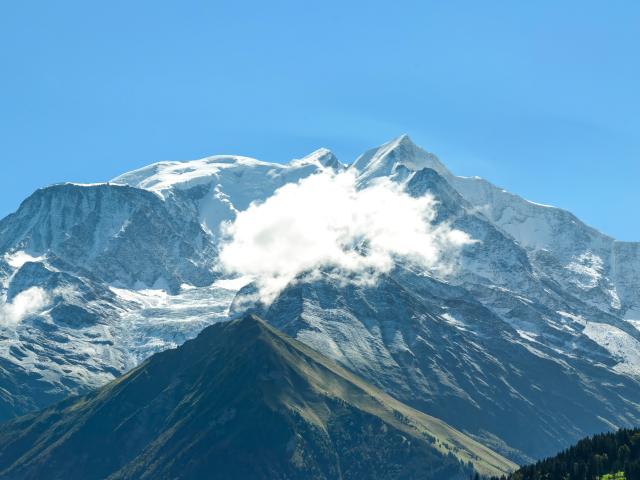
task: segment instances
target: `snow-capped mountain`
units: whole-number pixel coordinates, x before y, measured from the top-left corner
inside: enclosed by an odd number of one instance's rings
[[[362,155],[350,168],[354,168],[363,187],[381,177],[390,177],[404,184],[407,191],[418,197],[430,191],[440,203],[438,220],[470,234],[477,242],[464,248],[454,273],[438,277],[418,275],[401,265],[374,288],[345,289],[328,278],[313,283],[293,285],[262,313],[280,328],[333,357],[413,405],[432,412],[506,453],[514,447],[513,458],[540,457],[562,448],[580,432],[584,434],[640,421],[640,380],[639,334],[634,316],[640,296],[638,244],[621,244],[587,226],[563,210],[535,204],[503,191],[482,179],[454,177],[434,156],[416,146],[405,136]],[[285,312],[296,312],[300,321],[281,324]],[[615,265],[625,264],[624,272]]]
[[[65,269],[80,273],[89,272],[104,281],[130,288],[144,285],[176,291],[182,283],[204,286],[212,283],[214,277],[210,269],[216,252],[214,241],[203,229],[186,195],[177,190],[167,202],[152,192],[122,185],[99,184],[89,185],[61,184],[39,190],[22,203],[18,211],[4,219],[0,227],[0,251],[30,252],[33,256],[42,257],[51,263],[62,262],[66,265]]]
[[[180,345],[211,323],[224,319],[237,288],[232,282],[213,283],[218,278],[217,255],[220,222],[232,219],[238,210],[246,209],[252,201],[269,197],[277,188],[322,170],[344,168],[329,151],[321,149],[302,159],[285,164],[268,163],[242,157],[219,156],[188,162],[165,162],[127,173],[105,184],[61,184],[40,189],[24,201],[16,212],[0,221],[0,420],[40,408],[69,395],[93,389],[131,368],[156,351]]]
[[[153,192],[160,198],[170,198],[175,195],[181,195],[189,198],[200,223],[214,239],[218,236],[221,222],[233,219],[238,211],[246,210],[252,202],[265,200],[278,188],[325,169],[339,170],[345,168],[329,150],[319,149],[306,157],[284,164],[275,164],[238,156],[216,156],[189,162],[165,162],[153,165],[121,175],[112,181],[116,184],[124,184]]]
[[[438,273],[418,271],[401,262],[374,285],[344,285],[329,275],[289,285],[270,305],[252,305],[272,323],[415,407],[438,417],[517,460],[546,455],[589,433],[640,421],[640,243],[619,242],[587,226],[567,211],[530,202],[480,179],[454,176],[438,159],[403,136],[367,152],[346,168],[325,148],[290,163],[274,164],[238,156],[216,156],[189,162],[164,162],[126,173],[103,185],[59,185],[41,189],[25,200],[16,213],[0,221],[0,292],[4,304],[0,309],[0,416],[5,418],[50,403],[53,399],[94,387],[137,364],[150,353],[183,343],[209,324],[227,318],[228,309],[242,284],[227,278],[218,263],[222,222],[232,220],[256,201],[265,201],[279,188],[325,170],[353,172],[361,189],[388,178],[414,197],[432,194],[438,202],[436,223],[447,223],[477,240],[464,247],[453,270]],[[232,316],[247,308],[246,302],[235,301]],[[251,286],[240,291],[240,301]]]

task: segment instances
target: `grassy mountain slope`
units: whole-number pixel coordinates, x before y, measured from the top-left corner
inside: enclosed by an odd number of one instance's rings
[[[181,347],[154,355],[139,367],[90,395],[72,398],[39,413],[22,417],[0,427],[0,479],[161,479],[165,478],[270,479],[455,479],[469,478],[471,466],[484,475],[499,475],[515,467],[512,463],[438,420],[418,412],[389,397],[305,345],[291,339],[253,316],[231,322],[213,325]]]

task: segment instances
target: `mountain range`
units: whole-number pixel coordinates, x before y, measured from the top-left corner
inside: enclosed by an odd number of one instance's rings
[[[565,210],[531,202],[476,177],[456,177],[438,159],[403,136],[364,153],[347,167],[325,148],[288,163],[270,163],[239,156],[215,156],[188,162],[161,162],[95,185],[63,184],[39,189],[0,223],[0,420],[43,409],[71,395],[88,393],[141,364],[151,354],[179,346],[211,324],[253,313],[409,407],[437,418],[519,464],[550,455],[589,434],[640,423],[640,243],[619,242],[590,227]],[[245,210],[270,198],[279,189],[320,173],[352,172],[360,190],[387,180],[414,198],[432,195],[438,203],[434,223],[458,229],[473,239],[453,259],[454,269],[424,270],[401,258],[373,284],[343,284],[329,269],[291,282],[268,304],[254,298],[255,285],[229,275],[218,261],[226,224]]]

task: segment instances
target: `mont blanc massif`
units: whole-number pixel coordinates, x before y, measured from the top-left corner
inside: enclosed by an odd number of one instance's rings
[[[455,176],[440,160],[403,135],[344,164],[325,148],[286,163],[269,163],[246,157],[221,155],[193,161],[156,163],[99,184],[63,183],[38,189],[0,224],[0,479],[203,478],[238,479],[468,479],[476,475],[497,478],[569,447],[584,436],[640,425],[640,243],[618,241],[588,226],[566,210],[530,202],[481,178]]]

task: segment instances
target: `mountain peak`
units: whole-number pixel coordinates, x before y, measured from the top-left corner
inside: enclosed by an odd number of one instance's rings
[[[218,478],[274,478],[305,479],[412,478],[416,471],[425,479],[446,478],[460,480],[470,477],[472,466],[483,475],[501,475],[516,466],[445,423],[398,402],[305,345],[284,335],[252,314],[234,321],[215,324],[177,349],[154,355],[145,363],[97,391],[86,396],[71,398],[35,415],[20,418],[0,427],[0,474],[5,478],[177,478],[190,479],[207,478],[215,471]]]
[[[345,167],[338,159],[332,151],[326,148],[322,147],[309,154],[301,159],[293,160],[290,164],[296,164],[313,163],[321,165],[323,167],[339,171],[343,170]]]
[[[413,171],[418,171],[429,167],[445,177],[452,175],[434,154],[428,152],[416,145],[407,134],[403,134],[398,137],[376,148],[370,150],[358,157],[351,167],[358,170],[360,181],[366,181],[378,177],[391,175],[398,166],[402,165]]]
[[[388,143],[394,143],[398,145],[404,145],[406,146],[411,145],[415,146],[415,144],[407,133],[404,133],[390,142]]]
[[[263,334],[272,335],[279,335],[276,330],[255,314],[247,314],[228,323],[235,335],[241,335],[243,341],[252,340]]]

